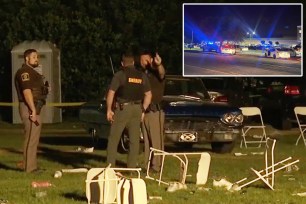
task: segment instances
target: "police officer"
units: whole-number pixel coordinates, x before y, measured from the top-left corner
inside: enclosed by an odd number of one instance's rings
[[[37,163],[37,149],[39,142],[42,124],[40,114],[41,109],[45,102],[48,92],[48,87],[44,83],[44,76],[36,70],[39,65],[38,52],[34,49],[29,49],[24,52],[24,63],[20,69],[18,69],[15,75],[15,84],[19,102],[19,110],[20,116],[24,125],[24,136],[23,157],[22,168],[27,172],[32,172],[38,170]]]
[[[129,168],[135,168],[137,165],[137,159],[139,151],[140,128],[140,124],[144,116],[144,113],[151,101],[151,90],[149,82],[145,74],[138,70],[134,66],[134,56],[129,53],[123,54],[121,63],[123,69],[116,73],[113,78],[106,98],[107,108],[107,119],[111,124],[110,134],[108,139],[107,154],[107,163],[112,165],[114,168],[116,160],[117,148],[122,134],[125,128],[127,129],[129,136],[129,148],[127,166]],[[114,108],[113,104],[116,93],[116,99],[115,108]]]
[[[165,80],[165,69],[162,63],[162,60],[158,53],[153,53],[145,48],[140,55],[140,64],[142,68],[146,74],[150,82],[152,89],[152,101],[147,110],[142,124],[142,131],[144,139],[145,151],[145,163],[147,167],[150,151],[150,147],[161,150],[164,150],[164,139],[163,135],[164,129],[164,122],[165,116],[160,103],[161,103],[164,92]],[[154,157],[154,154],[151,163],[151,169],[156,172],[159,172],[161,167],[161,156]]]

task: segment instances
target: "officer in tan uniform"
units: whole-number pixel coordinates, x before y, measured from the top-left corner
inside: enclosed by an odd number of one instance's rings
[[[164,125],[165,115],[163,109],[162,111],[161,103],[164,92],[165,82],[165,69],[162,63],[162,60],[158,53],[152,53],[149,49],[144,49],[140,55],[140,64],[142,68],[149,80],[150,84],[152,88],[152,99],[151,103],[145,112],[145,116],[142,125],[142,131],[144,139],[145,151],[144,150],[145,162],[146,167],[149,160],[150,147],[161,150],[164,150]],[[153,156],[150,169],[153,171],[159,172],[161,168],[161,162],[162,156]]]
[[[20,116],[24,125],[24,138],[23,157],[22,168],[27,172],[33,172],[38,171],[37,162],[37,149],[39,142],[42,124],[40,114],[41,109],[45,103],[46,98],[48,93],[48,88],[44,82],[44,76],[34,69],[39,66],[38,52],[34,49],[29,49],[24,52],[24,63],[20,69],[16,72],[15,77],[15,84],[18,97],[19,101],[19,110]]]
[[[139,151],[140,133],[140,124],[144,116],[144,113],[151,101],[151,88],[148,79],[145,74],[138,70],[134,66],[134,56],[130,54],[124,54],[122,57],[122,69],[115,74],[113,78],[108,92],[106,101],[107,105],[107,119],[111,124],[110,134],[108,139],[107,154],[107,163],[115,167],[117,148],[122,134],[125,128],[127,129],[129,136],[129,148],[127,166],[129,168],[135,168],[137,165],[137,159]],[[115,95],[116,93],[116,107],[113,109],[113,104]]]

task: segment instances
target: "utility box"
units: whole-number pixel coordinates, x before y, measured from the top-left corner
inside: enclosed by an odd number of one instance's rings
[[[61,102],[61,83],[60,60],[60,50],[53,44],[49,42],[45,41],[25,41],[13,47],[11,52],[12,66],[12,99],[14,104],[12,113],[13,115],[12,120],[14,124],[22,123],[19,113],[18,98],[15,86],[15,82],[14,80],[16,71],[24,64],[24,59],[23,54],[25,50],[30,49],[37,49],[39,56],[39,63],[42,67],[42,73],[45,77],[45,81],[48,81],[51,89],[47,97],[46,104],[43,108],[41,114],[43,123],[55,123],[62,122],[62,112],[61,108],[53,106]]]

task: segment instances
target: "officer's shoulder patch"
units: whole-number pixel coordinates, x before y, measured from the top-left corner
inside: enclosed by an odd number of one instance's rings
[[[25,73],[21,74],[21,77],[22,81],[29,81],[30,79],[29,75],[26,71]]]

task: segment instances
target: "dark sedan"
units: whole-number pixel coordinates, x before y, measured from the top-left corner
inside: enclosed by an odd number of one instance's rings
[[[163,99],[162,106],[165,112],[164,137],[166,142],[170,142],[176,144],[188,146],[198,143],[211,143],[212,151],[222,153],[229,152],[233,149],[236,140],[240,135],[243,117],[239,108],[232,107],[224,103],[217,103],[212,101],[201,79],[199,78],[188,78],[169,74],[166,78],[165,93]],[[105,101],[99,104],[95,103],[86,103],[80,110],[80,120],[87,124],[87,129],[101,138],[107,139],[109,132],[109,124],[106,120],[105,111],[106,113]],[[122,144],[125,140],[126,134],[123,134]]]

